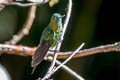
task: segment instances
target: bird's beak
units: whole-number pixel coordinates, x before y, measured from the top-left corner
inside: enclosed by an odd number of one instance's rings
[[[65,15],[61,15],[63,16],[59,17],[59,19],[65,17]]]

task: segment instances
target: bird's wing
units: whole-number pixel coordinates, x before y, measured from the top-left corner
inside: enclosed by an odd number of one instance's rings
[[[36,49],[35,53],[32,58],[32,65],[30,66],[35,67],[39,64],[40,62],[41,64],[41,62],[44,58],[47,53],[47,52],[49,49],[51,45],[51,41],[50,40],[48,41],[43,40],[40,46],[38,46],[37,51]]]
[[[34,54],[32,58],[32,65],[30,66],[35,67],[44,59],[44,58],[47,53],[47,52],[51,46],[53,42],[54,32],[48,28],[46,28],[43,32],[41,37],[40,44]]]

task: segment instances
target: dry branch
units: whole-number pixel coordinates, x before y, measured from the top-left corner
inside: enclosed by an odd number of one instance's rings
[[[13,44],[14,45],[21,40],[24,36],[29,34],[29,31],[32,25],[35,18],[35,15],[37,6],[31,6],[29,10],[27,18],[25,24],[23,25],[23,29],[19,32],[17,33],[19,34],[14,35],[12,39],[6,42],[6,44]]]
[[[34,53],[37,47],[30,48],[30,47],[19,45],[14,45],[0,44],[0,53],[7,54],[19,55],[24,56],[32,56]],[[91,55],[105,52],[106,54],[106,52],[117,51],[117,52],[120,51],[120,42],[115,42],[117,43],[106,45],[104,45],[88,49],[81,50],[74,55],[73,58],[75,58]],[[73,51],[68,51],[70,52],[60,52],[58,53],[58,57],[56,58],[61,59],[65,59],[69,57]],[[49,51],[47,55],[46,56],[46,57],[51,56],[53,56],[53,52],[51,52]]]
[[[65,21],[63,25],[63,30],[61,38],[61,42],[59,43],[58,44],[58,50],[60,50],[62,42],[64,38],[65,33],[68,26],[67,26],[71,15],[72,9],[72,0],[69,0],[67,7],[68,5],[67,9],[68,7],[67,11]]]
[[[50,1],[48,0],[39,0],[39,2],[34,2],[35,1],[33,0],[33,2],[30,3],[26,3],[14,2],[8,0],[8,2],[0,2],[1,5],[9,6],[13,6],[26,7],[34,6],[38,6],[42,4],[44,4],[48,2]],[[3,0],[3,1],[4,1],[5,0]]]
[[[85,43],[82,43],[70,56],[63,62],[58,66],[57,67],[53,69],[52,73],[49,75],[52,75],[64,65],[70,60],[71,60],[74,55],[83,47]],[[84,77],[83,79],[80,75],[78,80],[84,80]],[[78,78],[78,77],[77,76],[77,78]]]

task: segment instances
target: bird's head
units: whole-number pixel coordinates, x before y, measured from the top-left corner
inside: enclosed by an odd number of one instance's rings
[[[54,22],[58,22],[62,20],[62,18],[66,15],[62,15],[58,13],[54,13],[52,16],[51,21]]]
[[[65,15],[62,16],[62,15],[58,13],[54,13],[52,16],[50,24],[50,28],[55,31],[59,30],[60,29],[61,31],[62,27],[62,19],[64,16]]]

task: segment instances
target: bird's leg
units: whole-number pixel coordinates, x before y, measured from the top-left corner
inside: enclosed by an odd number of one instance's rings
[[[54,53],[58,53],[59,51],[60,50],[56,49],[55,48]]]
[[[56,45],[55,47],[49,49],[49,51],[54,52],[55,48],[56,50]]]
[[[49,50],[49,51],[54,52],[54,50],[50,49]]]
[[[61,42],[60,43],[64,40],[60,40],[57,42]]]

